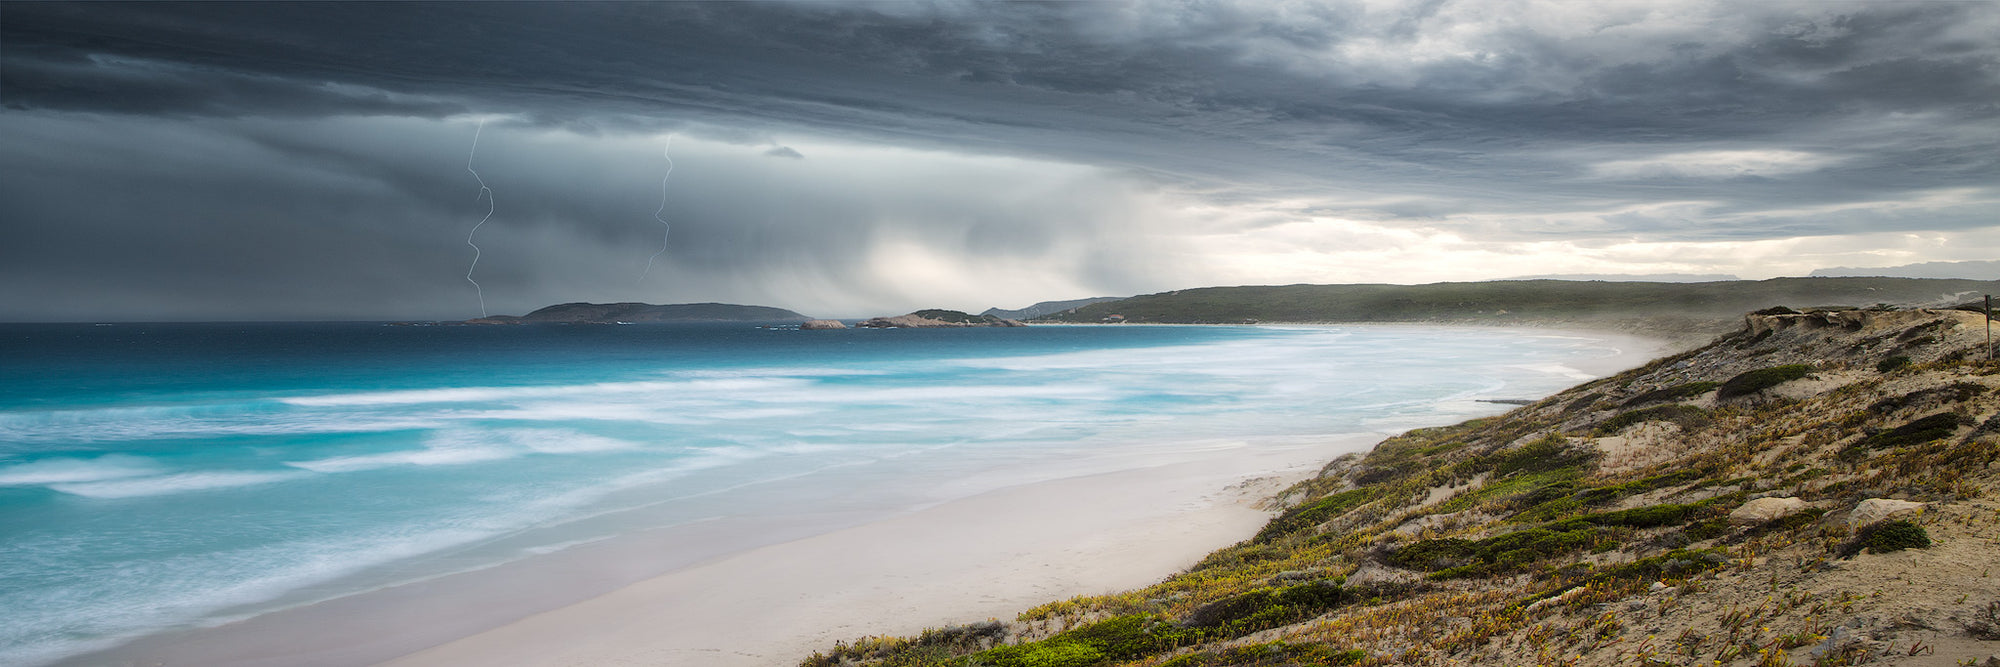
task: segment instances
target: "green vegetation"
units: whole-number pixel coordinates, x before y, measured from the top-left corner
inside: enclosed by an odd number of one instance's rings
[[[1809,374],[1813,369],[1809,364],[1789,364],[1748,371],[1735,376],[1724,382],[1717,390],[1717,398],[1724,399],[1755,393],[1782,383],[1802,378]]]
[[[1929,404],[1948,404],[1962,402],[1986,392],[1988,388],[1981,384],[1961,381],[1946,386],[1923,389],[1900,395],[1879,400],[1870,405],[1867,410],[1871,413],[1885,415],[1907,407]]]
[[[1388,561],[1406,568],[1430,571],[1434,580],[1497,575],[1521,571],[1549,558],[1617,543],[1619,534],[1607,528],[1650,528],[1677,525],[1719,514],[1709,503],[1663,504],[1624,510],[1582,514],[1536,528],[1507,533],[1479,540],[1448,538],[1423,540],[1397,550],[1388,556]]]
[[[1343,650],[1320,644],[1293,644],[1279,641],[1274,642],[1235,647],[1215,652],[1190,653],[1161,663],[1160,667],[1210,667],[1214,666],[1249,667],[1336,667],[1355,664],[1367,658],[1367,652],[1359,649]]]
[[[1341,587],[1323,583],[1311,583],[1283,588],[1255,590],[1196,608],[1183,622],[1184,627],[1201,630],[1204,636],[1239,636],[1312,616],[1352,599],[1352,595]]]
[[[1315,526],[1341,514],[1354,507],[1373,499],[1380,490],[1372,488],[1360,488],[1336,494],[1294,509],[1273,520],[1251,540],[1260,543]]]
[[[1162,635],[1178,632],[1172,626],[1151,615],[1131,615],[1114,618],[1062,633],[1038,642],[997,647],[972,656],[970,664],[997,667],[1081,667],[1111,660],[1127,659],[1152,653],[1171,645],[1171,638]]]
[[[1430,321],[1502,322],[1529,319],[1632,319],[1671,320],[1694,330],[1719,331],[1740,320],[1741,314],[1776,303],[1868,305],[1884,302],[1913,303],[1931,300],[1938,294],[1969,291],[2000,292],[2000,282],[1889,278],[1780,278],[1771,280],[1677,283],[1523,280],[1417,285],[1308,285],[1217,287],[1180,290],[1088,305],[1044,318],[1053,321],[1097,323],[1117,314],[1126,322],[1179,323]]]
[[[1621,406],[1634,406],[1652,402],[1672,401],[1695,397],[1699,396],[1717,388],[1722,383],[1704,381],[1678,384],[1642,393],[1624,401]]]
[[[1943,412],[1917,419],[1892,429],[1871,435],[1839,452],[1842,458],[1852,460],[1870,450],[1911,446],[1932,442],[1952,436],[1965,417],[1953,412]]]
[[[1887,553],[1912,548],[1929,548],[1933,544],[1925,529],[1908,520],[1893,520],[1877,523],[1864,528],[1858,536],[1858,544],[1872,553]]]
[[[1876,364],[1876,370],[1881,373],[1889,373],[1907,366],[1911,363],[1911,358],[1905,355],[1895,355],[1886,358]]]
[[[1669,421],[1684,428],[1694,428],[1708,423],[1710,414],[1708,410],[1696,406],[1677,404],[1673,404],[1635,410],[1622,413],[1600,424],[1593,433],[1600,437],[1614,435],[1633,425],[1649,421]]]
[[[1254,590],[1203,605],[1178,624],[1152,613],[1120,616],[1061,633],[1040,641],[996,647],[972,655],[966,664],[996,667],[1080,667],[1153,654],[1181,645],[1232,638],[1309,618],[1351,600],[1354,596],[1339,586],[1318,582],[1294,586]]]
[[[926,309],[916,311],[912,314],[929,319],[955,323],[972,324],[984,324],[998,321],[999,318],[983,315],[975,315],[956,310],[938,309]]]
[[[1513,450],[1506,451],[1492,461],[1492,471],[1495,477],[1505,477],[1519,472],[1544,473],[1579,468],[1590,465],[1597,457],[1596,451],[1587,447],[1574,447],[1560,434],[1553,433]]]
[[[1389,561],[1407,568],[1431,571],[1431,579],[1447,579],[1489,576],[1519,571],[1544,559],[1590,548],[1596,545],[1600,536],[1598,531],[1589,527],[1582,527],[1575,530],[1559,531],[1539,528],[1514,532],[1480,540],[1445,538],[1422,541],[1396,551],[1389,556]]]

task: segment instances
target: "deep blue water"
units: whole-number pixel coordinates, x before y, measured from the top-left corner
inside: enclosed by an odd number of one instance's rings
[[[1008,485],[1092,470],[1092,463],[1209,440],[1395,430],[1499,411],[1474,397],[1540,397],[1583,377],[1563,364],[1610,354],[1603,341],[1523,332],[1405,327],[1041,327],[1010,329],[797,331],[730,325],[423,327],[320,324],[0,325],[0,610],[0,664],[44,663],[146,632],[247,614],[306,589],[328,597],[386,565],[432,562],[472,568],[635,527],[602,519],[641,507],[652,523],[789,509],[757,502],[759,485],[783,484],[792,498],[824,496],[826,505],[888,513]]]

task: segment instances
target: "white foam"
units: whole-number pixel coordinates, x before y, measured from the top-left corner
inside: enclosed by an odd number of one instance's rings
[[[60,492],[92,498],[111,499],[164,495],[178,493],[266,484],[296,478],[307,474],[302,472],[229,471],[208,471],[85,482],[50,484],[49,488]]]
[[[706,393],[751,392],[805,385],[807,380],[784,377],[726,377],[680,381],[645,381],[598,383],[574,385],[509,387],[467,387],[340,394],[282,398],[281,402],[294,406],[319,407],[409,405],[437,403],[490,403],[572,396],[601,396],[638,393],[682,393],[696,396]]]
[[[90,459],[68,458],[49,459],[0,468],[0,486],[11,486],[93,482],[150,475],[161,472],[161,466],[149,459],[132,455],[110,454]]]
[[[1559,363],[1541,363],[1539,364],[1516,364],[1509,367],[1561,376],[1573,380],[1582,381],[1594,379],[1599,376]]]
[[[455,429],[433,433],[426,441],[423,448],[371,454],[339,456],[304,461],[285,462],[288,466],[323,473],[355,472],[398,466],[438,466],[461,465],[510,459],[533,453],[546,454],[575,454],[633,449],[639,446],[632,442],[560,429],[507,429],[487,430]]]

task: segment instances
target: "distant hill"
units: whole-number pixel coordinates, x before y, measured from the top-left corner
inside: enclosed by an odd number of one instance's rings
[[[1868,268],[1840,267],[1817,269],[1808,274],[1813,277],[1862,277],[1866,276],[1955,279],[2000,279],[2000,261],[1939,261],[1888,267]]]
[[[793,321],[802,322],[810,318],[796,312],[773,307],[712,303],[658,305],[632,302],[606,304],[584,303],[567,303],[545,307],[518,318],[497,317],[484,319],[505,321],[510,320],[526,323],[613,323],[617,322],[646,323],[669,322],[730,321],[750,322]]]
[[[1725,274],[1654,273],[1656,274],[1554,274],[1519,276],[1507,280],[1558,280],[1581,281],[1643,282],[1699,282],[1732,281],[1741,280],[1737,275]]]
[[[1031,319],[1089,305],[1119,300],[1125,297],[1093,297],[1089,298],[1060,301],[1043,301],[1018,310],[1008,310],[997,308],[988,308],[982,315],[1006,319]]]
[[[1736,326],[1744,312],[1781,304],[1798,307],[1892,304],[1915,305],[1957,303],[1980,294],[2000,292],[2000,282],[1893,278],[1780,278],[1771,280],[1680,283],[1531,280],[1411,285],[1307,285],[1220,287],[1182,290],[1090,305],[1042,319],[1061,322],[1206,323],[1284,322],[1447,322],[1488,324],[1549,323],[1624,324],[1656,330],[1716,333]]]

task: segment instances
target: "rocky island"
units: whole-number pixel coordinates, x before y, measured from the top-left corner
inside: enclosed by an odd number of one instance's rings
[[[855,326],[863,328],[950,328],[973,327],[1023,327],[1027,325],[1017,320],[1007,319],[989,315],[973,315],[961,311],[940,309],[926,309],[903,315],[888,317],[877,317],[860,322]]]

